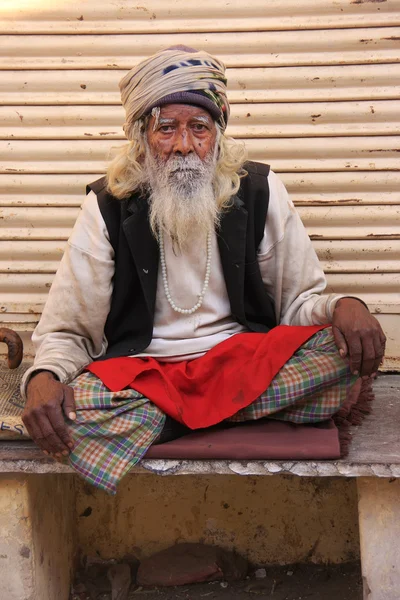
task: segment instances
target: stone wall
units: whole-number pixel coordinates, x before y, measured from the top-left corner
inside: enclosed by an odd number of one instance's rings
[[[177,542],[200,541],[235,549],[257,564],[312,561],[318,563],[350,561],[359,557],[359,540],[357,518],[357,499],[355,479],[290,477],[286,476],[262,477],[242,477],[225,475],[170,477],[131,473],[122,483],[116,496],[110,497],[77,480],[78,545],[84,554],[99,555],[103,558],[120,558],[132,553],[141,558]]]

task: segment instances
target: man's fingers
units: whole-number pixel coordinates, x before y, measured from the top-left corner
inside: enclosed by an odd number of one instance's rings
[[[347,340],[349,349],[350,365],[352,373],[356,375],[360,374],[361,370],[362,360],[362,345],[361,340],[358,334],[354,334]]]
[[[340,356],[345,357],[348,353],[348,349],[346,341],[344,336],[338,327],[334,326],[332,329],[334,337],[335,343],[339,351]]]
[[[73,388],[66,385],[63,385],[64,391],[63,409],[65,416],[72,420],[76,420],[76,411]]]
[[[381,328],[380,327],[379,334],[380,342],[383,348],[385,348],[387,339]]]
[[[376,354],[373,339],[369,336],[366,335],[362,337],[362,363],[360,372],[361,376],[370,376],[374,371],[374,367],[376,358]]]
[[[385,352],[387,339],[381,328],[380,327],[379,333],[380,347],[382,356],[381,360],[379,364],[382,364]]]
[[[49,454],[52,454],[58,452],[63,452],[57,447],[53,447],[49,439],[49,435],[52,430],[51,426],[46,415],[42,409],[32,411],[32,418],[36,425],[36,431],[34,441],[38,444],[41,449]]]
[[[72,447],[73,443],[71,439],[66,425],[61,407],[57,404],[58,405],[49,405],[47,409],[47,414],[53,431],[49,434],[57,436],[52,438],[56,444],[59,440],[62,445],[62,449],[57,452],[68,450]]]
[[[23,414],[22,416],[22,420],[28,432],[33,440],[44,452],[49,453],[46,447],[46,444],[42,442],[42,433],[34,415],[31,413],[27,415]]]
[[[59,422],[54,412],[48,410],[46,415],[42,416],[39,422],[42,434],[42,443],[46,444],[46,448],[50,453],[57,454],[57,453],[61,454],[64,452],[69,452],[68,446],[63,442],[55,431],[55,427],[59,428]],[[63,419],[60,407],[59,408],[59,412],[61,415]]]
[[[73,446],[64,417],[63,407],[72,417],[75,411],[73,389],[55,380],[53,376],[44,373],[40,373],[33,378],[28,388],[26,405],[23,416],[23,421],[35,442],[45,451],[54,454],[67,454]]]
[[[343,347],[343,339],[344,337],[348,350],[347,354],[350,359],[350,366],[353,374],[360,374],[363,376],[368,376],[372,375],[376,372],[380,365],[384,354],[386,338],[380,325],[376,318],[371,315],[359,302],[348,299],[341,299],[338,303],[334,311],[333,318],[333,330],[336,343],[342,356],[344,356],[342,349]]]
[[[384,336],[384,340],[382,343],[382,337],[379,333],[374,336],[373,340],[375,353],[375,359],[372,372],[373,374],[377,372],[383,360],[385,349],[386,338]]]

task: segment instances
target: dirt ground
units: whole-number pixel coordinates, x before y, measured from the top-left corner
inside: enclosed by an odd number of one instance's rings
[[[245,580],[240,582],[230,583],[220,581],[179,587],[158,589],[149,589],[132,586],[128,600],[229,600],[249,600],[253,599],[287,600],[362,600],[362,588],[360,566],[359,562],[336,566],[296,565],[281,567],[270,567],[266,569],[266,576],[259,580],[253,574]],[[95,600],[111,600],[111,596],[107,594],[102,594]]]
[[[360,565],[356,564],[327,567],[323,567],[312,565],[296,565],[289,567],[277,567],[267,569],[267,576],[262,579],[257,579],[253,576],[243,582],[229,584],[216,582],[152,591],[139,588],[130,595],[130,600],[202,600],[222,599],[249,600],[253,599],[286,600],[362,600],[362,591]]]

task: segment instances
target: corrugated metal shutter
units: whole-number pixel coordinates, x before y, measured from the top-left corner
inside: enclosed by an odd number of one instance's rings
[[[378,315],[389,338],[387,367],[394,368],[400,361],[400,178],[399,160],[400,32],[400,0],[254,0],[250,2],[203,0],[200,4],[183,0],[103,0],[82,0],[78,3],[61,0],[2,0],[0,10],[0,214],[1,321],[23,332],[25,340],[37,321],[83,195],[85,184],[104,172],[108,151],[122,140],[123,113],[116,84],[125,72],[139,60],[164,47],[179,43],[201,47],[220,57],[227,64],[232,114],[229,133],[246,141],[251,158],[270,163],[284,180],[302,216],[328,277],[329,290],[361,296]]]

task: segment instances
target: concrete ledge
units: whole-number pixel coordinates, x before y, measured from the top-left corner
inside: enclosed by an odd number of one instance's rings
[[[359,477],[400,478],[400,464],[369,463],[365,464],[350,463],[345,461],[330,462],[326,461],[313,462],[309,461],[275,462],[259,461],[239,461],[217,460],[213,461],[163,460],[150,459],[141,461],[140,466],[133,468],[131,473],[150,473],[163,476],[172,475],[212,475],[210,474],[253,476],[291,475],[303,477]],[[36,460],[0,460],[0,473],[53,474],[73,474],[74,470],[67,465],[51,461],[44,462]]]
[[[184,475],[223,474],[230,475],[234,474],[241,475],[293,475],[303,477],[383,477],[387,478],[400,477],[400,465],[374,464],[353,464],[343,461],[333,462],[321,461],[317,462],[303,461],[281,462],[249,461],[206,461],[146,460],[141,463],[141,472],[151,472],[160,475]],[[139,468],[133,471],[138,472]]]

